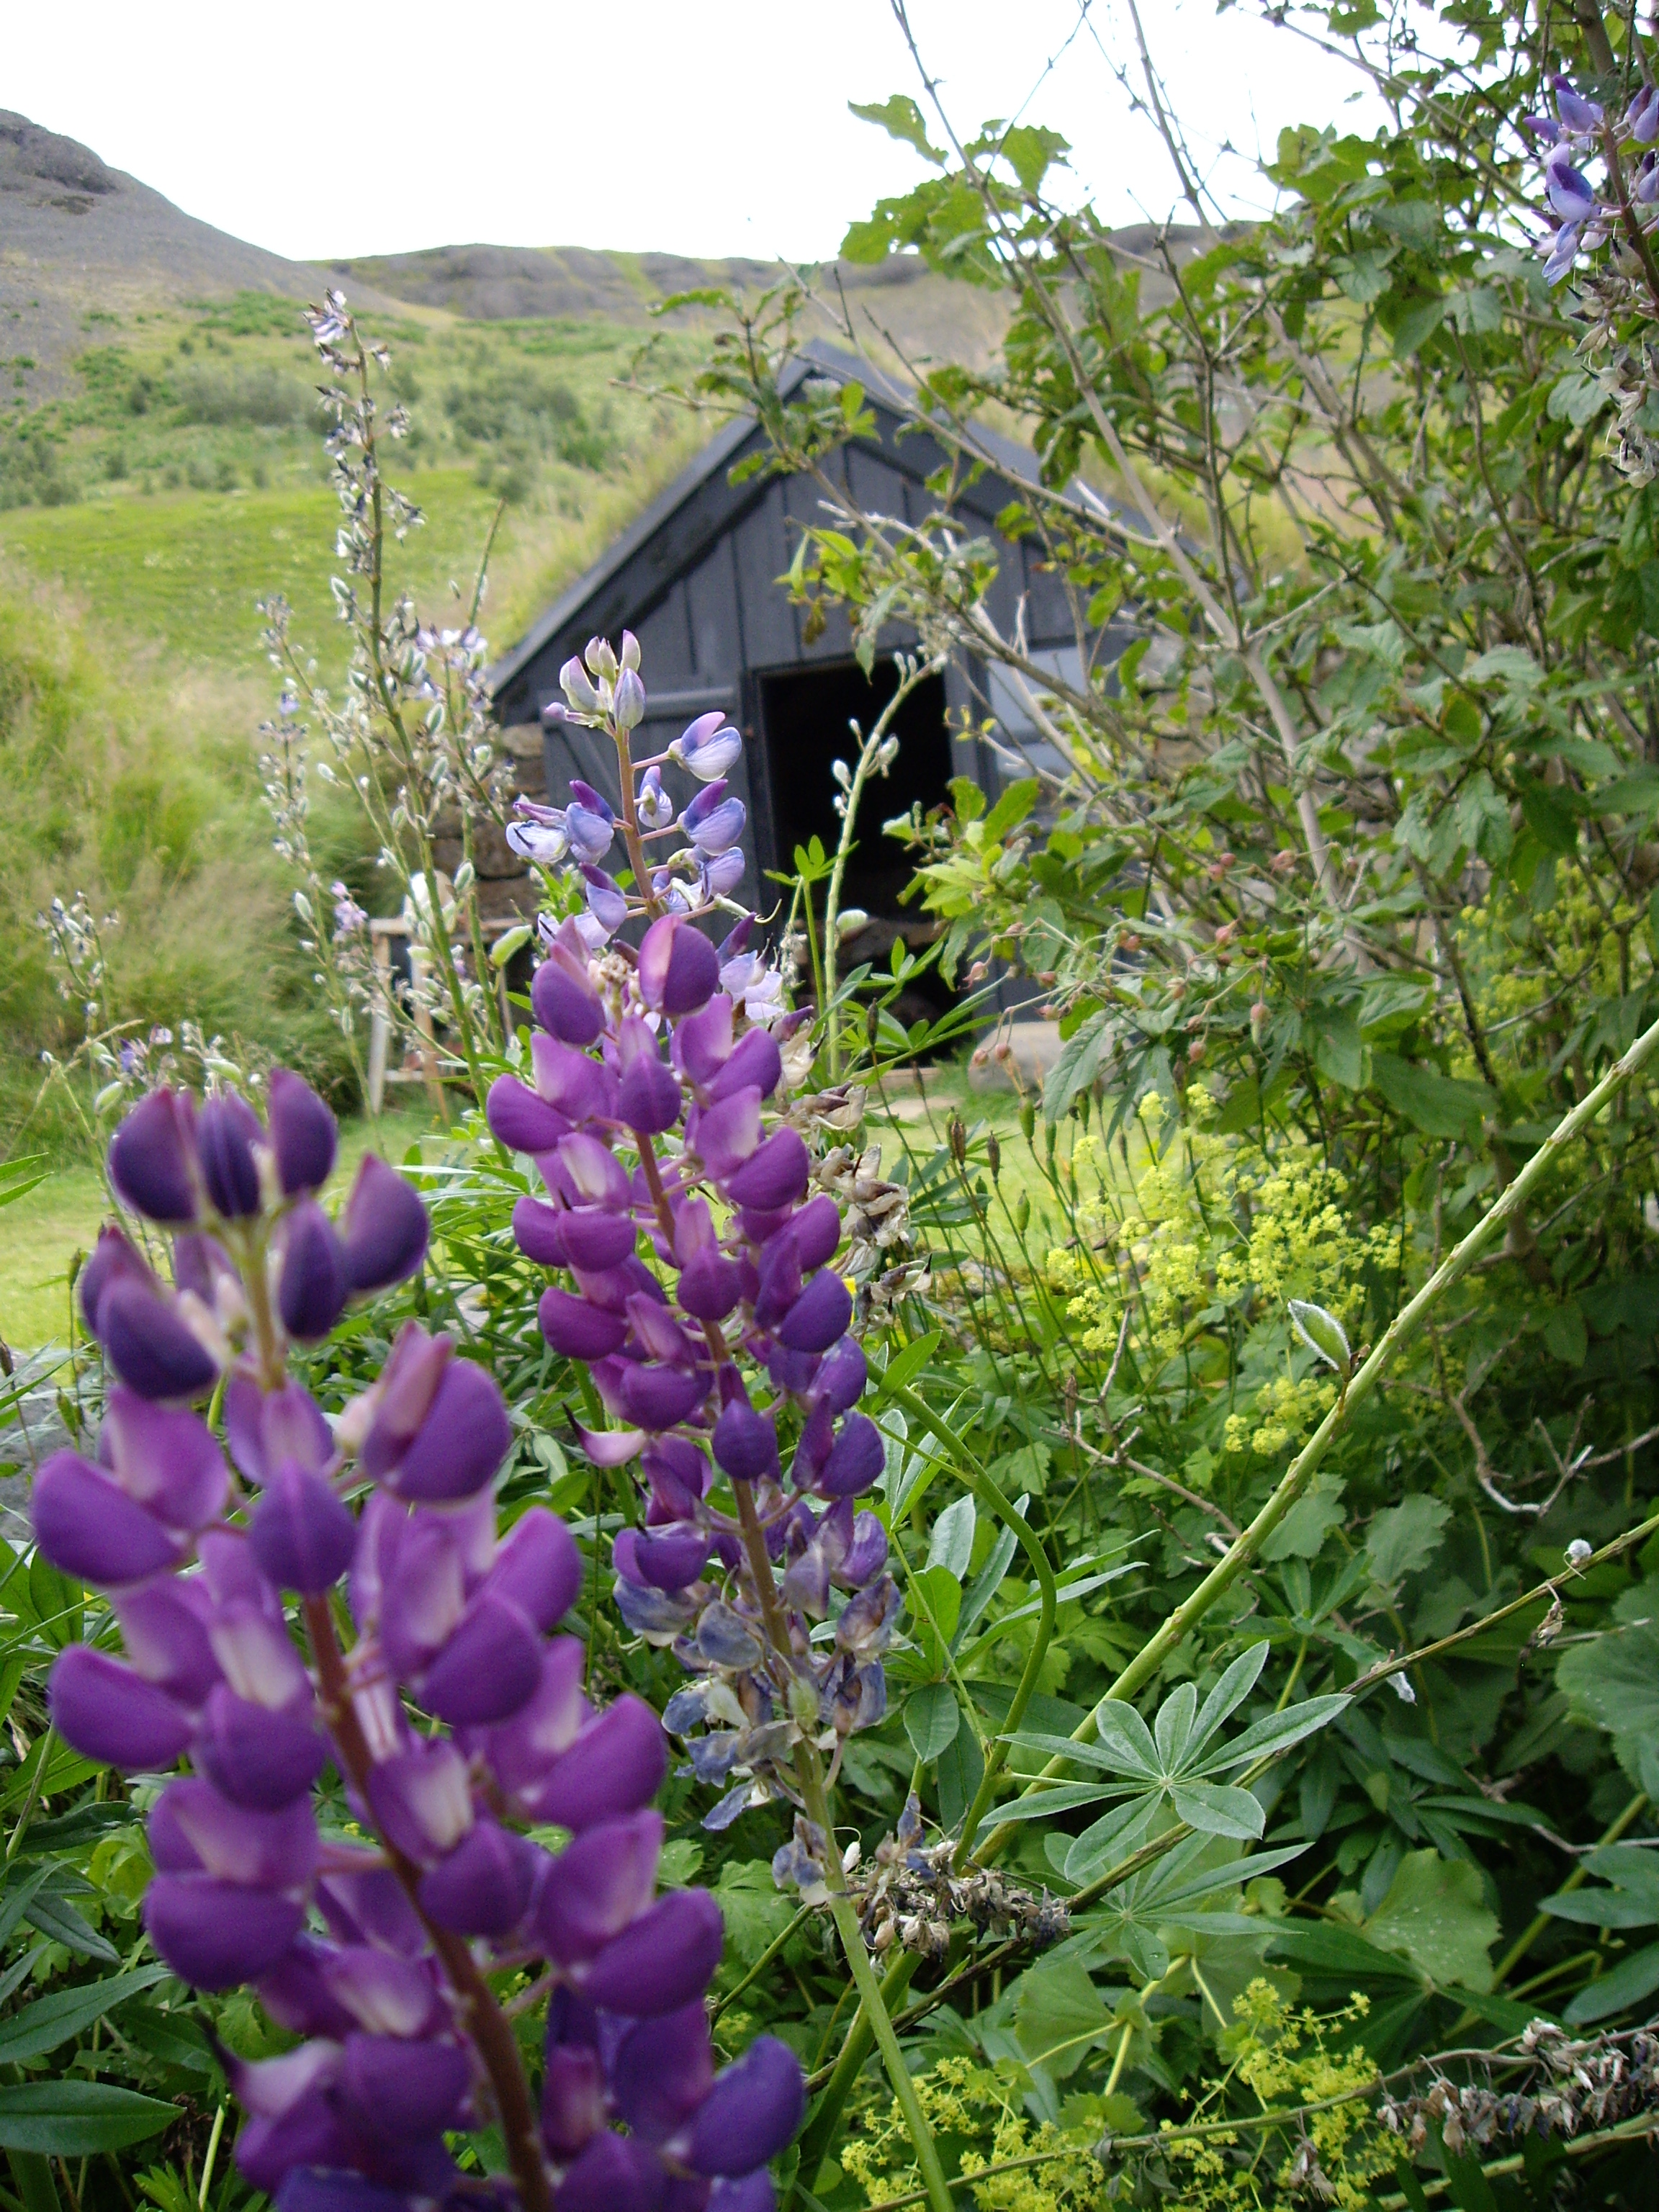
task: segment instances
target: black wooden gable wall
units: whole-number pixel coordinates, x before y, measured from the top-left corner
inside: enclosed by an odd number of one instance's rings
[[[632,629],[640,640],[648,706],[635,757],[660,750],[696,714],[717,708],[731,714],[750,741],[732,784],[750,811],[748,894],[758,893],[761,872],[780,866],[775,782],[790,773],[787,732],[762,727],[761,703],[767,675],[850,661],[853,646],[845,617],[833,609],[818,635],[808,641],[805,609],[793,605],[781,580],[793,556],[802,525],[822,520],[820,487],[805,477],[756,478],[733,487],[730,468],[763,441],[757,425],[730,426],[591,570],[544,615],[521,645],[490,673],[498,711],[505,726],[529,724],[561,696],[558,670],[593,636]],[[871,399],[877,434],[838,451],[829,466],[864,510],[921,525],[939,510],[925,482],[947,459],[936,440],[904,412],[902,394],[885,403],[862,364],[814,347],[791,374],[793,383],[810,374],[858,375]],[[1023,595],[1025,632],[1034,654],[1055,668],[1077,658],[1072,609],[1057,579],[1042,571],[1036,548],[1005,540],[989,611],[1006,634],[1014,630]],[[554,727],[544,747],[549,799],[562,804],[574,775],[617,798],[611,748],[584,730]],[[974,530],[991,532],[1015,480],[1032,474],[1031,458],[997,441],[996,459],[1006,473],[988,473],[959,492],[954,507]],[[989,688],[983,671],[955,666],[944,678],[946,708],[980,714]],[[994,787],[998,770],[988,748],[954,738],[951,769]],[[897,627],[882,642],[890,652],[912,642]],[[1010,722],[1023,712],[1003,688]]]

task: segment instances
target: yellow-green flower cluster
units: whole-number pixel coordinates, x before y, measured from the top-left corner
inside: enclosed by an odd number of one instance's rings
[[[1176,2191],[1165,2200],[1169,2212],[1297,2212],[1314,2203],[1355,2212],[1371,2202],[1368,2184],[1394,2168],[1397,2149],[1377,2118],[1370,2094],[1378,2079],[1375,2061],[1345,2033],[1365,2018],[1370,2004],[1361,1994],[1329,2016],[1296,2008],[1265,1979],[1257,1978],[1234,2002],[1235,2024],[1221,2039],[1229,2074],[1208,2084],[1191,2115],[1167,2125],[1163,2155]],[[1260,2109],[1287,2114],[1273,2130],[1227,2127],[1203,2136],[1182,2136],[1182,2130],[1212,2122],[1236,2081],[1249,2088]]]
[[[1281,1315],[1290,1298],[1310,1299],[1350,1322],[1358,1314],[1365,1262],[1395,1263],[1397,1232],[1387,1225],[1364,1231],[1349,1218],[1347,1180],[1299,1134],[1222,1135],[1213,1129],[1214,1105],[1201,1085],[1188,1091],[1187,1121],[1170,1143],[1158,1146],[1163,1104],[1154,1093],[1142,1103],[1143,1142],[1115,1182],[1100,1168],[1096,1197],[1080,1206],[1078,1240],[1048,1253],[1045,1271],[1050,1289],[1064,1299],[1082,1352],[1110,1357],[1126,1314],[1143,1373],[1189,1352],[1200,1340]],[[1227,1420],[1225,1448],[1273,1455],[1318,1419],[1333,1401],[1334,1386],[1326,1375],[1297,1373],[1287,1336],[1284,1371],[1260,1387]]]
[[[971,2182],[972,2198],[983,2212],[1089,2212],[1102,2201],[1103,2175],[1089,2148],[1097,2128],[1063,2129],[1028,2117],[1014,2078],[963,2057],[946,2057],[915,2078],[916,2095],[936,2139],[958,2145],[959,2172]],[[842,2169],[860,2184],[871,2204],[921,2186],[910,2139],[896,2101],[867,2114],[836,2153]]]

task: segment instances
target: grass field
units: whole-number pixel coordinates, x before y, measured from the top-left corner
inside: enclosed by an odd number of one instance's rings
[[[78,1255],[88,1254],[112,1208],[99,1172],[91,1164],[78,1159],[53,1170],[32,1192],[0,1210],[0,1339],[15,1351],[28,1352],[65,1339],[68,1325],[68,1274]],[[394,1159],[432,1126],[423,1114],[401,1113],[384,1115],[378,1128],[366,1119],[347,1122],[341,1130],[339,1159],[326,1195],[331,1206],[343,1199],[360,1158],[371,1149]]]

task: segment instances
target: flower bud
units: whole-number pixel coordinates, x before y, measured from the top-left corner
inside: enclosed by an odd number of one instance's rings
[[[708,1395],[708,1384],[705,1372],[688,1371],[653,1362],[623,1366],[618,1386],[621,1410],[629,1422],[647,1431],[662,1431],[674,1427],[689,1418]]]
[[[630,732],[643,719],[646,704],[646,694],[642,682],[635,669],[624,667],[619,673],[615,684],[612,708],[613,717],[618,729]]]
[[[329,1334],[344,1309],[347,1290],[343,1259],[339,1242],[327,1217],[313,1200],[305,1200],[291,1212],[285,1224],[283,1257],[278,1284],[277,1304],[284,1328],[291,1338],[301,1343],[319,1341]]]
[[[216,1359],[159,1290],[123,1275],[112,1280],[99,1298],[99,1322],[106,1352],[118,1377],[142,1398],[161,1402],[189,1400],[206,1394],[219,1373]]]
[[[639,1809],[651,1801],[665,1776],[667,1761],[666,1742],[656,1714],[638,1698],[625,1692],[585,1725],[539,1784],[520,1794],[535,1820],[555,1822],[574,1832]]]
[[[486,1587],[471,1601],[453,1633],[425,1672],[421,1685],[422,1700],[428,1710],[455,1728],[477,1726],[507,1719],[530,1700],[540,1681],[541,1645],[532,1621],[511,1599]]]
[[[881,1475],[884,1464],[884,1449],[879,1429],[868,1417],[853,1413],[847,1419],[814,1486],[826,1498],[853,1497],[867,1490]]]
[[[252,1147],[264,1135],[253,1109],[233,1093],[209,1100],[196,1118],[195,1139],[204,1181],[211,1202],[221,1216],[246,1218],[259,1212],[261,1200],[258,1174]]]
[[[368,1793],[374,1818],[386,1840],[418,1864],[429,1869],[448,1855],[467,1833],[474,1820],[465,1763],[452,1743],[440,1739],[385,1759],[370,1771]]]
[[[723,1100],[736,1091],[752,1085],[763,1099],[772,1095],[781,1078],[781,1058],[778,1046],[769,1030],[753,1028],[745,1034],[708,1086],[711,1103]]]
[[[845,1282],[832,1268],[824,1267],[814,1275],[775,1328],[778,1340],[787,1350],[822,1353],[843,1335],[852,1317],[852,1297]]]
[[[623,1528],[614,1540],[613,1555],[617,1571],[637,1588],[649,1588],[669,1593],[683,1590],[699,1578],[709,1557],[710,1541],[707,1534],[691,1524],[671,1526],[648,1531]]]
[[[586,665],[595,677],[608,684],[614,683],[618,672],[619,665],[616,653],[607,640],[596,635],[588,641],[584,656]]]
[[[322,1475],[290,1460],[276,1469],[252,1514],[249,1528],[249,1543],[264,1571],[276,1586],[311,1596],[333,1586],[350,1564],[357,1537],[357,1522]]]
[[[680,1115],[681,1093],[672,1071],[652,1050],[640,1052],[624,1073],[619,1085],[617,1111],[620,1119],[636,1134],[655,1135],[673,1127]]]
[[[713,1438],[714,1457],[732,1480],[752,1483],[776,1472],[779,1465],[775,1429],[772,1418],[756,1410],[741,1396],[724,1407],[716,1423]]]
[[[216,1993],[255,1978],[276,1963],[303,1925],[305,1909],[301,1901],[264,1890],[204,1877],[158,1875],[151,1881],[143,1900],[143,1920],[156,1953],[180,1978],[197,1989]]]
[[[118,1228],[110,1224],[100,1231],[94,1250],[80,1273],[78,1287],[82,1315],[88,1329],[94,1338],[102,1338],[98,1310],[104,1293],[116,1280],[125,1280],[156,1291],[155,1281],[148,1266]]]
[[[565,1523],[544,1507],[535,1505],[521,1516],[502,1543],[489,1572],[487,1587],[518,1604],[539,1631],[548,1631],[568,1610],[579,1594],[582,1573],[581,1558]]]
[[[737,1206],[771,1212],[790,1205],[805,1192],[811,1164],[804,1140],[795,1130],[786,1126],[776,1130],[725,1182],[726,1195]]]
[[[343,1271],[348,1286],[353,1292],[373,1292],[386,1288],[415,1273],[424,1256],[429,1234],[427,1213],[416,1193],[398,1173],[371,1152],[362,1159],[343,1216]]]
[[[642,939],[638,957],[637,980],[641,999],[647,1006],[675,1020],[707,1005],[719,982],[719,960],[713,945],[694,925],[678,915],[668,915],[652,923]]]
[[[552,1349],[562,1357],[592,1362],[617,1352],[626,1338],[627,1324],[622,1316],[604,1310],[586,1299],[550,1285],[543,1293],[537,1310],[541,1332]]]
[[[620,2116],[633,2135],[660,2144],[674,2135],[695,2112],[709,2091],[714,2075],[706,2006],[700,1997],[675,2012],[634,2027],[622,2040],[612,2065],[613,2094]]]
[[[531,994],[533,1014],[540,1026],[567,1044],[581,1047],[592,1043],[602,1033],[605,1020],[602,1003],[584,975],[574,973],[574,961],[562,960],[556,953],[538,967],[532,980]]]
[[[584,1995],[602,2011],[652,2019],[678,2009],[701,1995],[719,1966],[725,1932],[720,1907],[709,1892],[693,1888],[670,1892],[609,1942],[593,1961],[583,1985]]]
[[[605,2128],[607,2113],[604,2073],[598,2050],[577,2045],[560,2045],[549,2049],[541,2112],[544,2140],[556,2159],[569,2160]]]
[[[583,714],[597,714],[599,707],[599,696],[579,658],[573,656],[562,666],[560,672],[560,684],[572,708]]]
[[[197,1218],[197,1196],[191,1170],[194,1110],[187,1096],[165,1088],[151,1092],[124,1121],[111,1143],[109,1158],[110,1176],[120,1195],[140,1213],[161,1223],[186,1224]]]
[[[811,1384],[814,1402],[826,1404],[832,1416],[838,1416],[855,1405],[862,1394],[867,1379],[867,1364],[860,1346],[854,1338],[846,1335],[828,1352]]]
[[[202,1779],[181,1778],[168,1784],[151,1811],[147,1830],[152,1863],[163,1873],[202,1874],[243,1885],[301,1894],[309,1889],[318,1865],[319,1842],[314,1815],[309,1801],[301,1801],[276,1814],[256,1813],[232,1805]]]
[[[188,1540],[172,1535],[112,1479],[70,1449],[52,1454],[35,1479],[31,1514],[39,1548],[59,1571],[82,1583],[105,1589],[137,1582],[179,1564],[189,1550]]]
[[[195,1762],[218,1791],[236,1804],[258,1811],[277,1811],[308,1792],[326,1763],[327,1746],[316,1727],[309,1690],[285,1706],[273,1707],[240,1697],[224,1683],[210,1692],[191,1750]]]
[[[483,1369],[468,1359],[453,1359],[445,1364],[425,1419],[397,1462],[379,1477],[394,1494],[421,1504],[454,1504],[471,1497],[490,1481],[512,1447],[512,1430],[499,1388]]]
[[[479,1819],[456,1848],[422,1876],[419,1892],[421,1909],[441,1927],[466,1936],[500,1940],[518,1926],[529,1908],[533,1882],[543,1856],[525,1838],[489,1820]]]
[[[562,1965],[572,1965],[592,1958],[652,1905],[664,1826],[660,1814],[647,1809],[590,1826],[551,1862],[538,1905],[537,1933],[550,1958]]]
[[[570,1120],[513,1076],[502,1074],[492,1084],[486,1102],[486,1115],[492,1134],[510,1152],[532,1155],[550,1152],[570,1128]]]
[[[592,2136],[567,2171],[556,2195],[556,2212],[660,2212],[664,2203],[664,2174],[654,2154],[644,2142],[603,2130]]]
[[[84,1757],[125,1771],[163,1770],[172,1765],[191,1741],[190,1718],[172,1698],[121,1662],[76,1643],[62,1650],[53,1665],[50,1680],[49,1708],[52,1725],[68,1744]]]
[[[722,778],[741,757],[744,742],[738,732],[729,725],[724,714],[717,709],[696,718],[670,748],[671,754],[705,785]]]
[[[349,2116],[362,2130],[403,2143],[423,2140],[465,2124],[471,2069],[465,2049],[455,2042],[356,2034],[347,2039],[338,2094]]]
[[[721,2071],[698,2109],[691,2128],[686,2163],[703,2174],[742,2175],[763,2167],[788,2144],[799,2127],[805,2111],[805,2087],[799,2063],[789,2048],[775,2037],[763,2035],[754,2040],[738,2060]]]
[[[335,1117],[321,1098],[300,1077],[280,1066],[270,1073],[267,1098],[267,1127],[282,1190],[289,1198],[317,1191],[328,1181],[336,1157],[337,1130]]]

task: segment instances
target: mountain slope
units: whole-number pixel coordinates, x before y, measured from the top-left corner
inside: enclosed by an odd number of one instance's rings
[[[0,110],[0,358],[32,402],[63,388],[69,362],[86,344],[88,318],[125,317],[161,306],[254,291],[301,301],[316,297],[327,280],[323,271],[263,251],[188,216],[142,181],[106,165],[94,151],[13,112]]]

